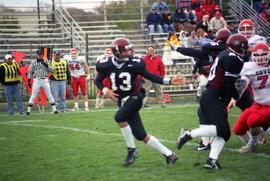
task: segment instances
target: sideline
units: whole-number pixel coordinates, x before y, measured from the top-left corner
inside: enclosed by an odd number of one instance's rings
[[[122,135],[121,134],[109,133],[103,133],[98,131],[88,130],[78,128],[68,127],[59,126],[45,125],[26,124],[24,123],[31,122],[35,122],[35,120],[25,120],[23,124],[19,123],[24,121],[10,121],[0,122],[0,124],[4,125],[15,126],[16,126],[35,127],[53,129],[60,129],[67,130],[75,132],[87,133],[92,134],[104,136],[111,136],[122,137]],[[258,157],[269,158],[270,158],[270,155],[265,153],[252,153],[252,155],[254,155]],[[176,141],[158,138],[161,142],[174,143],[175,145]],[[224,148],[225,151],[236,153],[236,149],[228,148]],[[187,145],[191,146],[195,146],[196,144],[191,143],[187,143]],[[42,121],[48,121],[46,120],[37,120],[37,122]]]

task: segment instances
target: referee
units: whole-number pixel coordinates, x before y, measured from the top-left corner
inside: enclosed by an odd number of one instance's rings
[[[55,115],[56,114],[59,112],[56,110],[55,101],[52,95],[48,78],[48,71],[52,72],[51,67],[50,69],[48,65],[44,60],[42,50],[37,50],[36,60],[33,60],[30,65],[30,67],[28,73],[28,83],[29,87],[32,87],[32,94],[29,100],[28,104],[27,115],[30,115],[33,105],[35,97],[37,96],[40,90],[40,87],[44,87],[43,88],[48,98],[51,105],[52,111]],[[30,81],[32,77],[33,79],[33,88]]]

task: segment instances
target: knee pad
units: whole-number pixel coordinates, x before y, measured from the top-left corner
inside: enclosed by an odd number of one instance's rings
[[[115,121],[119,123],[121,122],[125,122],[124,117],[121,113],[122,112],[117,111],[114,117]]]

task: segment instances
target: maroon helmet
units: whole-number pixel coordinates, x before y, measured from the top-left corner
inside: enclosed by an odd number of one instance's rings
[[[226,42],[227,40],[231,35],[231,31],[225,28],[223,28],[219,30],[216,34],[215,41],[218,42]]]
[[[230,36],[227,41],[227,45],[230,50],[242,56],[244,56],[248,51],[249,46],[248,45],[248,41],[243,35],[239,34],[235,34],[235,35]]]
[[[133,46],[130,43],[128,39],[124,38],[120,37],[122,38],[117,38],[114,40],[113,41],[111,45],[111,48],[114,55],[118,58],[120,58],[121,52],[129,50],[131,50]]]

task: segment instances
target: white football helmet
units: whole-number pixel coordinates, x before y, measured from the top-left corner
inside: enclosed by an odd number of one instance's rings
[[[238,33],[243,35],[244,36],[248,39],[253,36],[255,35],[255,31],[256,29],[255,24],[252,20],[248,19],[246,19],[242,20],[239,24],[238,31]]]
[[[270,54],[270,50],[268,45],[264,42],[260,42],[256,43],[254,47],[253,47],[251,51],[252,53],[252,60],[259,66],[268,66],[269,64]]]

